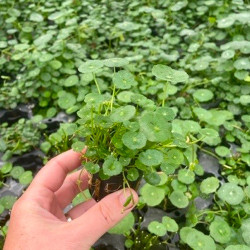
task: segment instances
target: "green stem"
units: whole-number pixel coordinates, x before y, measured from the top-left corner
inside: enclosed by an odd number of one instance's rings
[[[94,81],[95,83],[99,94],[101,94],[100,88],[95,75],[96,74],[92,73],[93,75]]]

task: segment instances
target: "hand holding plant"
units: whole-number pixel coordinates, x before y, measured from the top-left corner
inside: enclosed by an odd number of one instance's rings
[[[59,249],[63,250],[72,249],[77,250],[90,249],[91,245],[107,231],[129,213],[134,205],[137,201],[137,194],[132,190],[124,190],[113,193],[97,203],[92,199],[78,205],[71,209],[68,214],[73,220],[68,222],[63,210],[80,191],[77,185],[80,181],[80,185],[82,190],[86,189],[88,185],[88,174],[84,172],[79,181],[79,171],[67,174],[81,165],[81,153],[77,153],[70,150],[56,157],[47,163],[45,167],[39,172],[27,190],[23,195],[15,204],[11,213],[11,218],[8,233],[4,247],[4,250],[37,249],[46,249],[50,250]],[[133,203],[127,205],[124,211],[124,204],[132,193],[133,195]]]

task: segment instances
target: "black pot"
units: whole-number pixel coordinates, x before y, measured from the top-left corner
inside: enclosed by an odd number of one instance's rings
[[[121,174],[115,176],[111,176],[110,178],[106,180],[102,180],[100,177],[98,173],[92,176],[92,179],[89,185],[89,189],[90,193],[95,200],[99,201],[106,196],[110,194],[119,190],[123,189],[123,175]],[[128,181],[130,188],[134,189],[136,191],[138,190],[142,176],[141,176],[135,181]]]

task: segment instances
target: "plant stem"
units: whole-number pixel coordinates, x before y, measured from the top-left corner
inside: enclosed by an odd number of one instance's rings
[[[100,88],[95,75],[96,74],[92,73],[93,75],[94,81],[95,83],[99,94],[101,94]]]

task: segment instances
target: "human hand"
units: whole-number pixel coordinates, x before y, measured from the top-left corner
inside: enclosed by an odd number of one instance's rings
[[[44,250],[87,250],[106,232],[130,212],[138,200],[138,196],[134,190],[121,190],[107,196],[97,203],[92,199],[78,205],[67,212],[72,219],[69,223],[63,212],[64,209],[80,191],[77,185],[77,181],[79,177],[79,171],[69,174],[73,170],[81,165],[81,154],[70,150],[52,159],[42,168],[28,188],[18,201],[14,205],[12,210],[8,232],[4,247],[4,250],[31,250],[35,249]],[[88,186],[88,174],[84,171],[81,177],[81,188],[85,190]],[[129,204],[124,212],[124,203],[131,194],[132,191],[135,203]]]

